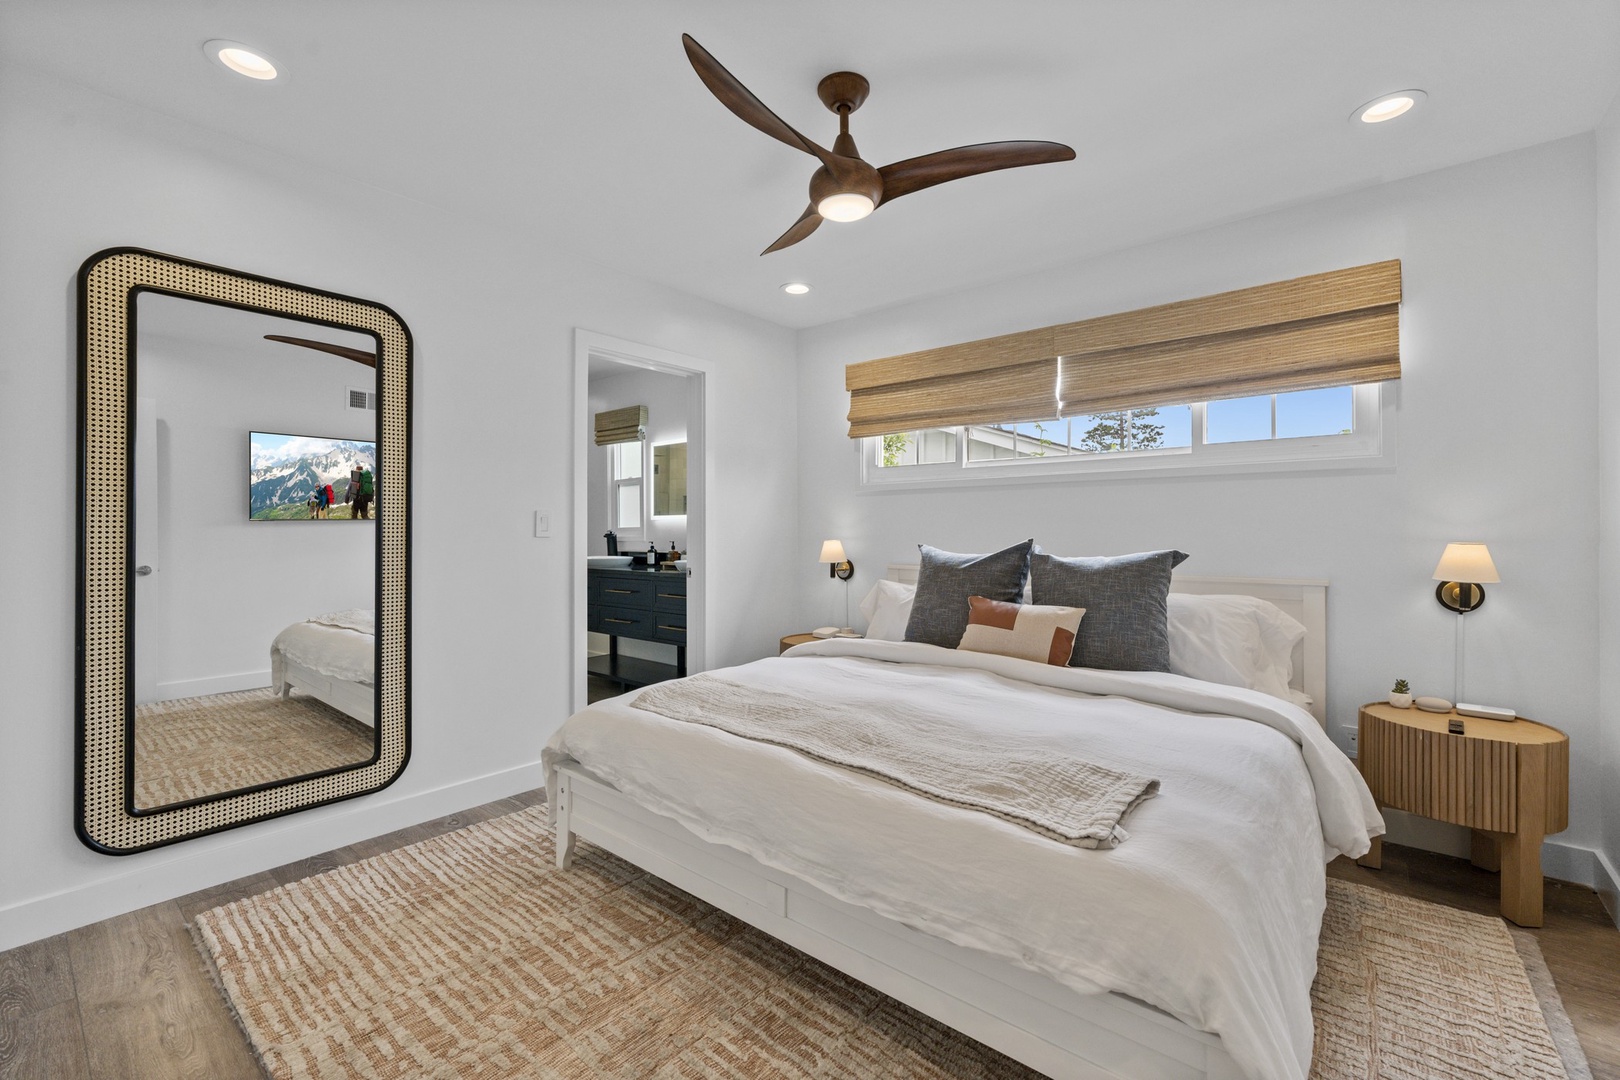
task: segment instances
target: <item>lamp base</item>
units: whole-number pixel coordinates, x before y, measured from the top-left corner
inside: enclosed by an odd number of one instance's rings
[[[1483,605],[1485,598],[1485,593],[1481,585],[1461,582],[1442,582],[1437,586],[1435,595],[1438,602],[1448,610],[1461,614],[1472,612]]]

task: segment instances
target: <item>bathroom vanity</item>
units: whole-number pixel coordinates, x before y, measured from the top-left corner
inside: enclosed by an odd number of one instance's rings
[[[588,658],[588,672],[605,677],[619,685],[633,688],[686,675],[686,611],[688,575],[682,571],[649,569],[645,567],[601,568],[592,566],[588,571],[588,630],[609,636],[609,653]],[[655,642],[675,646],[675,664],[621,654],[618,640],[622,638]]]

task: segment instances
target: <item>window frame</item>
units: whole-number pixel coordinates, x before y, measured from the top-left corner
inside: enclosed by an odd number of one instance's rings
[[[1351,433],[1208,444],[1207,440],[1207,402],[1192,403],[1192,446],[1035,458],[1017,458],[968,461],[965,426],[956,426],[956,461],[882,468],[878,463],[881,435],[855,440],[862,490],[887,491],[951,486],[1084,481],[1103,479],[1198,476],[1291,471],[1391,469],[1395,466],[1397,393],[1395,382],[1360,384],[1353,387]]]
[[[609,519],[612,523],[612,528],[619,540],[640,540],[645,538],[648,520],[647,489],[645,482],[648,452],[648,440],[644,438],[610,445],[608,464]],[[640,509],[640,523],[633,527],[623,526],[620,521],[621,488],[634,485],[637,489],[637,502]],[[633,441],[638,447],[642,467],[641,474],[633,478],[619,477],[619,461],[622,456],[621,448],[629,445]]]

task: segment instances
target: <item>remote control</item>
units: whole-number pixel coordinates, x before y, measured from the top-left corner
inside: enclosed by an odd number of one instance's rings
[[[1516,711],[1512,709],[1483,705],[1459,703],[1456,707],[1458,714],[1501,721],[1511,721],[1516,719]]]

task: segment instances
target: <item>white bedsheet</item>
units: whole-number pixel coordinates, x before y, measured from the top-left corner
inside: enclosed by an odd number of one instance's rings
[[[272,684],[275,693],[281,693],[285,683],[285,662],[290,661],[333,678],[370,686],[375,684],[375,653],[374,614],[371,610],[352,609],[318,616],[289,626],[274,638],[270,651]]]
[[[1300,1080],[1307,1075],[1313,1037],[1309,997],[1325,895],[1324,854],[1362,855],[1383,823],[1360,776],[1306,711],[1265,694],[1166,674],[1066,669],[909,643],[831,640],[800,645],[786,655],[731,669],[727,677],[812,695],[828,683],[858,682],[863,692],[934,701],[942,711],[993,716],[1012,729],[1069,732],[1090,761],[1158,777],[1163,787],[1122,822],[1131,838],[1117,849],[1071,849],[986,815],[927,801],[867,777],[785,750],[632,708],[629,695],[599,703],[570,718],[544,752],[549,787],[558,761],[572,758],[652,811],[671,817],[705,840],[730,846],[844,899],[958,944],[989,951],[1086,993],[1114,989],[1158,1006],[1197,1028],[1217,1032],[1240,1068],[1262,1080]]]

